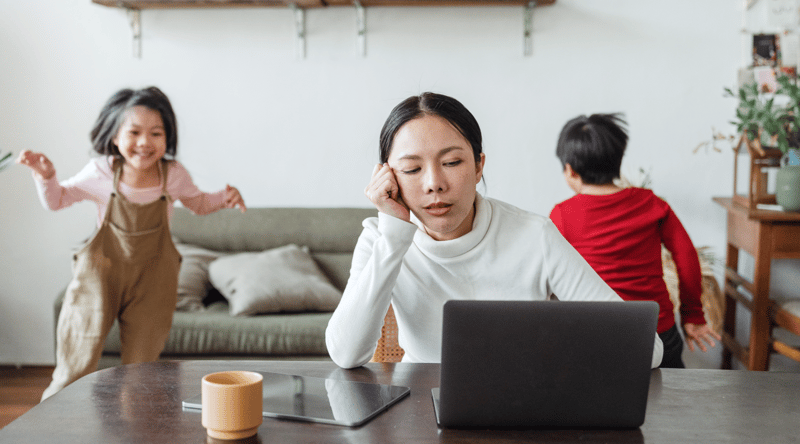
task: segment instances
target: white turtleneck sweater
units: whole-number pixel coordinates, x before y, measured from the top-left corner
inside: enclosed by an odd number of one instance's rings
[[[363,222],[364,229],[357,242],[347,286],[326,330],[326,341],[329,354],[335,363],[344,368],[358,367],[370,361],[379,340],[384,317],[391,302],[397,319],[399,344],[405,351],[403,362],[440,362],[443,308],[445,302],[452,299],[473,300],[545,300],[554,293],[561,300],[622,301],[563,237],[548,218],[524,211],[511,205],[476,194],[476,210],[472,231],[456,239],[438,242],[426,234],[418,220],[412,215],[412,224],[382,213]],[[652,367],[660,365],[664,346],[654,332],[655,342]]]

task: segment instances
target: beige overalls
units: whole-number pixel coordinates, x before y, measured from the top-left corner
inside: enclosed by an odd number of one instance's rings
[[[52,382],[42,395],[45,399],[81,377],[96,370],[105,340],[115,319],[119,319],[121,346],[122,364],[156,361],[168,336],[176,303],[178,276],[181,258],[172,241],[169,229],[166,161],[158,163],[162,181],[162,195],[158,200],[145,204],[131,203],[118,191],[118,184],[122,169],[121,162],[115,162],[113,189],[103,222],[95,234],[73,257],[73,278],[67,289],[57,328],[57,359]]]

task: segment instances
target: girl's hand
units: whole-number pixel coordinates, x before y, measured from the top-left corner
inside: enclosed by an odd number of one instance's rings
[[[375,165],[370,182],[363,192],[375,206],[381,212],[408,222],[410,222],[410,213],[409,209],[402,199],[397,181],[394,172],[388,164]]]
[[[246,207],[244,201],[239,192],[237,188],[226,185],[225,208],[233,208],[238,206],[243,214],[246,210]]]
[[[712,347],[716,346],[714,339],[720,342],[721,336],[712,330],[707,324],[699,325],[690,323],[686,323],[684,326],[685,339],[690,351],[694,351],[695,343],[704,352],[708,351],[703,341]]]
[[[51,161],[44,155],[40,153],[37,153],[27,150],[21,152],[16,160],[17,163],[31,168],[38,177],[43,180],[48,180],[55,176],[55,168]]]

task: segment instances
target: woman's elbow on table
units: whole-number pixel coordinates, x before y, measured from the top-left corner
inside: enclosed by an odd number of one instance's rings
[[[337,346],[335,341],[330,333],[326,333],[326,344],[329,355],[334,363],[335,363],[340,367],[346,369],[350,369],[362,366],[371,360],[372,355],[371,353],[366,356],[359,354],[355,347],[341,347]]]

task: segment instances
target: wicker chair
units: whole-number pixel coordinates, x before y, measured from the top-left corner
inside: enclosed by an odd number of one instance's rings
[[[714,259],[709,252],[709,247],[697,247],[701,266],[702,282],[702,289],[701,300],[707,323],[712,329],[718,333],[722,331],[723,318],[725,310],[725,299],[713,271]],[[679,312],[680,306],[677,271],[669,251],[662,247],[662,260],[664,271],[664,279],[674,306],[675,314]]]
[[[404,354],[404,350],[399,345],[397,331],[398,333],[397,324],[391,304],[384,319],[384,324],[381,331],[381,336],[371,362],[400,362]]]

